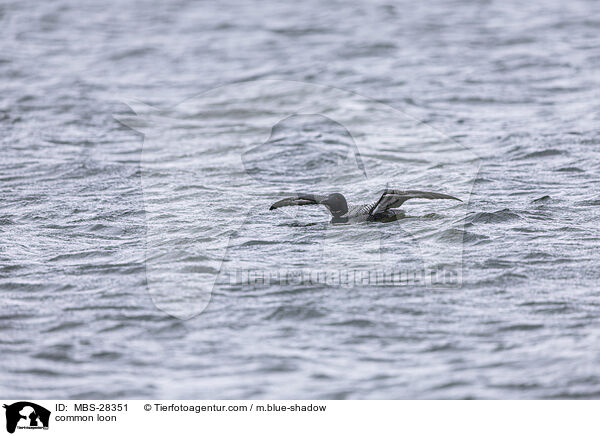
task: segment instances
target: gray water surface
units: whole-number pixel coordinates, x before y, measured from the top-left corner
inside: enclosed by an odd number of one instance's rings
[[[547,1],[293,2],[89,2],[3,1],[0,6],[0,397],[29,398],[344,399],[443,398],[600,398],[599,210],[600,202],[600,3],[593,1]],[[244,286],[216,285],[206,308],[194,317],[175,317],[155,305],[158,300],[189,309],[181,290],[213,279],[224,259],[264,268],[311,267],[322,260],[324,234],[338,263],[360,268],[373,253],[372,240],[383,241],[379,252],[418,268],[424,256],[460,248],[463,284],[453,288],[279,284]],[[331,227],[325,210],[309,208],[268,212],[269,204],[295,189],[341,190],[354,202],[369,201],[387,184],[399,189],[426,188],[461,196],[467,203],[407,202],[405,223]],[[289,88],[231,88],[202,107],[218,87],[273,79],[325,87],[323,93],[310,94],[324,110],[274,122],[272,132],[262,130],[268,118],[283,108],[301,108],[309,94]],[[158,115],[177,122],[161,130],[158,141],[134,123],[132,98],[158,109]],[[406,123],[394,124],[395,136],[386,136],[383,122],[372,115],[380,104],[395,109]],[[331,87],[365,96],[338,105]],[[185,282],[178,273],[196,275],[198,282]],[[358,146],[364,171],[350,152]],[[154,109],[141,107],[138,117],[148,117]]]

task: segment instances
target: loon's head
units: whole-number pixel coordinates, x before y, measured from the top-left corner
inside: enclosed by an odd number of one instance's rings
[[[320,202],[325,205],[329,210],[334,217],[338,217],[342,216],[348,212],[348,208],[347,203],[345,198],[342,194],[338,193],[333,193],[328,196],[326,200]]]

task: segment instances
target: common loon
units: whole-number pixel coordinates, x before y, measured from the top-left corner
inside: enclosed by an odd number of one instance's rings
[[[286,206],[292,206],[315,205],[320,204],[325,205],[333,216],[332,223],[342,223],[368,221],[386,222],[395,221],[404,214],[389,210],[400,207],[407,200],[416,198],[433,199],[447,199],[463,201],[455,197],[449,195],[431,192],[412,190],[404,191],[385,189],[378,200],[372,203],[349,207],[345,198],[341,193],[335,193],[327,195],[304,194],[300,194],[280,200],[271,205],[270,210]]]

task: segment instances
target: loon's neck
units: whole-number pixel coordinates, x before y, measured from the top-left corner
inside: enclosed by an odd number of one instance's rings
[[[336,217],[333,217],[331,221],[331,223],[336,224],[343,223],[347,223],[348,221],[348,217],[346,216],[340,216]]]

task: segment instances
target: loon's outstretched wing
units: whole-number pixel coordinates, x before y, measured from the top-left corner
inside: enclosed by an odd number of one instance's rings
[[[285,198],[276,202],[270,206],[270,210],[271,210],[286,206],[293,206],[314,205],[319,204],[323,201],[327,199],[327,196],[322,195],[308,194],[297,194],[296,196],[292,197]]]
[[[433,199],[447,199],[463,201],[455,197],[449,195],[438,193],[422,191],[412,190],[403,191],[386,189],[383,192],[378,202],[375,203],[370,210],[368,214],[373,215],[384,212],[390,209],[400,207],[405,201],[416,198]]]

